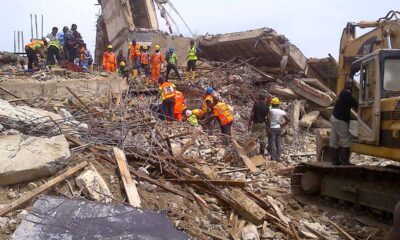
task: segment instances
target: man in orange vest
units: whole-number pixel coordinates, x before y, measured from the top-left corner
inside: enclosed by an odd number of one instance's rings
[[[177,121],[181,122],[182,120],[182,116],[183,110],[185,107],[184,100],[184,96],[182,92],[178,91],[176,91],[175,99],[174,112],[174,116]]]
[[[132,44],[131,42],[130,44],[128,52],[128,57],[131,61],[133,66],[133,76],[136,77],[137,77],[139,72],[140,66],[140,61],[141,55],[140,44],[135,41],[137,40],[132,40]]]
[[[213,103],[213,98],[211,94],[213,93],[213,88],[211,87],[207,87],[206,90],[206,94],[203,101],[202,105],[202,109],[203,116],[201,117],[204,117],[208,115],[213,111],[213,109],[208,107],[207,101],[208,102]]]
[[[112,45],[108,45],[107,50],[103,55],[102,65],[104,70],[111,72],[115,72],[117,68],[117,62],[116,55],[114,54]]]
[[[213,109],[213,116],[212,116],[205,122],[208,122],[214,119],[218,120],[219,124],[220,124],[221,132],[224,136],[224,144],[227,145],[229,141],[227,137],[227,136],[231,136],[231,127],[233,123],[234,117],[233,113],[232,113],[227,104],[221,101],[220,100],[220,96],[217,94],[213,94],[213,99],[214,103],[207,102],[209,108]]]
[[[155,45],[155,51],[151,56],[151,64],[152,78],[153,84],[156,84],[157,80],[160,78],[160,74],[162,66],[162,64],[164,61],[164,57],[162,53],[160,53],[160,47],[159,45]]]
[[[44,47],[48,44],[46,40],[45,39],[41,40],[31,39],[33,40],[29,43],[25,45],[25,51],[27,55],[28,59],[28,70],[32,70],[34,64],[37,68],[39,65],[37,54],[39,53],[43,58],[45,57],[44,52]]]
[[[169,123],[173,121],[174,115],[175,96],[176,94],[175,85],[172,83],[168,82],[167,83],[163,77],[159,77],[158,81],[160,85],[159,88],[159,92],[161,97],[163,109],[164,114]]]
[[[144,72],[145,76],[145,81],[147,84],[150,74],[150,65],[149,67],[150,59],[150,55],[148,51],[148,47],[145,43],[142,48],[142,50],[140,60],[141,66]]]

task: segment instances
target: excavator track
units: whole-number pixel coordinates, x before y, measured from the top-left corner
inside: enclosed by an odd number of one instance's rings
[[[323,197],[327,197],[350,202],[385,212],[392,213],[397,202],[400,201],[400,168],[392,166],[382,167],[349,165],[351,166],[334,166],[327,162],[314,162],[310,163],[302,163],[296,166],[291,177],[291,188],[294,196],[317,195]]]

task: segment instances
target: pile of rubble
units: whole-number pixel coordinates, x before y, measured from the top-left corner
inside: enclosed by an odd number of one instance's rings
[[[315,128],[329,128],[330,107],[335,96],[329,83],[315,62],[302,57],[302,53],[284,38],[268,28],[251,32],[251,36],[243,34],[234,34],[234,39],[224,36],[205,37],[200,43],[207,55],[199,69],[199,78],[194,81],[175,82],[178,89],[182,91],[190,108],[200,108],[204,88],[211,85],[233,109],[235,120],[230,146],[224,146],[218,125],[205,129],[194,128],[184,122],[167,123],[159,120],[149,106],[157,103],[157,89],[144,87],[143,78],[130,79],[130,85],[108,94],[82,91],[82,88],[71,88],[62,94],[66,99],[60,99],[57,92],[32,98],[20,96],[17,89],[10,90],[8,85],[0,85],[4,100],[0,100],[0,182],[0,238],[33,239],[26,234],[32,231],[40,238],[64,239],[73,236],[84,236],[88,238],[127,238],[136,236],[159,237],[166,239],[382,239],[386,230],[355,216],[335,211],[318,204],[305,205],[294,198],[290,189],[290,176],[296,163],[315,160]],[[247,124],[255,94],[261,88],[282,99],[282,108],[290,114],[291,124],[284,132],[284,150],[281,162],[272,161],[257,154],[257,144],[247,131]],[[253,51],[252,55],[245,56],[230,50],[245,42],[252,46],[256,43],[267,52]],[[213,44],[226,49],[227,55],[222,56],[214,52]],[[50,78],[41,80],[45,82],[52,81],[57,70],[48,70]],[[103,75],[104,79],[113,80],[117,75]],[[95,98],[107,98],[100,105]],[[269,59],[259,59],[269,52]],[[42,192],[49,196],[42,196],[32,203]],[[93,72],[88,77],[105,73]],[[87,218],[96,219],[89,223],[85,222]],[[158,229],[150,234],[146,229]]]

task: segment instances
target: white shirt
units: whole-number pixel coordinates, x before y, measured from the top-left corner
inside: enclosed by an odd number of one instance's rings
[[[281,127],[280,123],[281,123],[283,117],[288,115],[286,113],[286,112],[281,109],[277,108],[274,108],[270,109],[269,117],[270,123],[270,128],[273,129],[279,128]]]

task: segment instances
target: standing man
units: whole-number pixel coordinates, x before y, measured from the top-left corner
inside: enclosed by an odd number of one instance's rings
[[[115,54],[114,54],[112,45],[108,45],[107,50],[103,55],[102,65],[104,70],[110,72],[115,72],[117,67],[117,60]]]
[[[68,59],[67,54],[66,56],[67,52],[65,49],[65,35],[68,31],[68,27],[66,26],[64,26],[62,32],[57,33],[57,38],[59,41],[62,47],[62,56],[63,60],[64,60]]]
[[[168,122],[172,122],[174,115],[175,96],[176,94],[175,85],[172,83],[168,82],[167,83],[163,77],[159,77],[158,81],[160,85],[159,88],[159,92],[161,97],[163,110],[165,116]]]
[[[72,63],[73,63],[76,57],[77,57],[79,44],[82,40],[82,38],[80,34],[77,30],[77,26],[76,24],[72,24],[71,29],[64,35],[66,48],[65,50],[67,51],[68,58],[67,60]]]
[[[137,40],[132,40],[132,42],[129,47],[128,53],[128,57],[131,61],[133,68],[133,77],[137,77],[139,72],[140,66],[140,56],[141,58],[140,44],[135,41]]]
[[[269,113],[269,106],[267,102],[268,97],[268,93],[265,91],[260,91],[258,94],[258,101],[254,103],[249,121],[248,126],[249,131],[251,131],[251,136],[258,139],[260,147],[260,154],[265,157],[265,150],[267,142],[267,117]]]
[[[190,80],[189,79],[191,73],[192,79],[195,79],[196,61],[198,60],[197,55],[197,49],[194,44],[194,42],[192,39],[190,42],[190,48],[188,51],[187,60],[187,65],[186,80]]]
[[[201,112],[202,116],[201,116],[202,118],[206,116],[207,118],[209,114],[213,112],[213,108],[208,107],[210,106],[214,103],[213,96],[211,95],[213,92],[213,88],[211,87],[207,87],[205,90],[206,94],[203,101],[202,106]]]
[[[181,78],[177,68],[177,56],[174,52],[174,48],[169,48],[169,50],[167,54],[167,66],[166,81],[168,81],[169,77],[169,76],[171,69],[173,69],[179,81]]]
[[[152,81],[154,85],[155,85],[157,81],[160,77],[161,67],[162,69],[162,64],[164,61],[164,57],[162,53],[160,53],[160,47],[159,45],[155,45],[155,51],[151,56],[151,63]]]
[[[217,94],[213,94],[213,101],[214,103],[207,101],[208,107],[213,110],[213,116],[206,120],[206,122],[210,122],[211,120],[215,119],[219,122],[221,130],[221,132],[224,136],[224,143],[226,146],[229,142],[228,136],[231,136],[231,127],[233,123],[234,117],[233,113],[232,113],[227,104],[223,102],[220,100],[220,96]]]
[[[56,63],[55,58],[57,59],[58,64],[60,64],[62,63],[62,59],[61,55],[62,47],[57,38],[55,37],[54,36],[53,40],[46,38],[47,43],[47,56],[46,65],[53,65]]]
[[[58,28],[57,27],[53,27],[52,30],[52,32],[47,35],[46,38],[49,38],[51,42],[52,41],[57,39]]]
[[[117,65],[120,66],[120,63],[123,62],[126,64],[126,58],[127,57],[123,56],[123,52],[124,51],[120,50],[117,56]]]
[[[354,84],[353,80],[350,79],[345,82],[345,87],[340,93],[333,110],[332,115],[330,119],[331,125],[331,134],[329,143],[332,154],[332,165],[348,165],[351,163],[349,161],[351,153],[350,149],[351,145],[351,137],[349,129],[349,125],[351,113],[351,108],[358,108],[358,103],[352,96],[352,88]],[[338,141],[342,142],[340,150],[338,146]]]
[[[280,102],[278,98],[274,97],[271,101],[271,107],[268,120],[269,120],[269,135],[268,139],[269,143],[271,160],[279,161],[282,149],[281,144],[281,135],[282,131],[285,127],[290,121],[285,111],[279,108],[280,104]],[[285,119],[285,122],[281,125],[282,119]]]
[[[150,75],[150,65],[149,67],[150,59],[150,55],[148,51],[148,47],[145,43],[142,48],[140,59],[141,68],[143,69],[145,76],[145,83],[148,84],[148,82]]]
[[[178,91],[176,91],[175,97],[174,114],[175,119],[180,122],[182,121],[182,114],[185,107],[184,100],[184,96],[182,92]]]
[[[28,59],[28,70],[32,71],[33,70],[33,66],[34,64],[37,68],[39,65],[37,54],[39,53],[43,58],[45,57],[43,49],[47,44],[46,39],[40,40],[31,39],[33,40],[29,43],[25,45],[25,51],[27,55]]]

